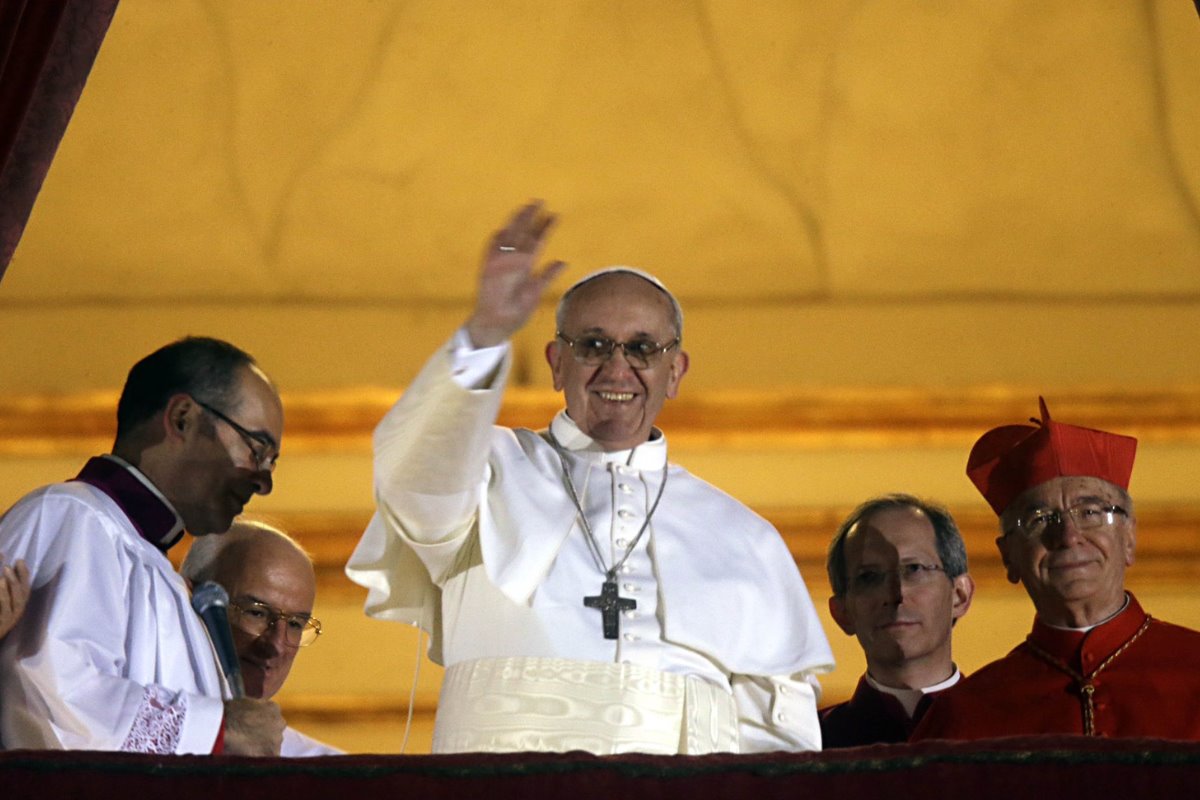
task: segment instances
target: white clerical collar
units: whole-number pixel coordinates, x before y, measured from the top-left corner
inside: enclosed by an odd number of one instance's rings
[[[865,675],[868,684],[879,692],[893,696],[900,702],[909,718],[911,719],[919,702],[925,695],[940,692],[956,684],[961,678],[961,673],[955,664],[954,669],[950,677],[943,681],[926,687],[915,689],[900,689],[886,686],[873,679],[869,673]]]
[[[1080,627],[1061,626],[1044,623],[1048,627],[1060,630],[1079,632],[1087,632],[1094,628],[1104,625],[1117,617],[1127,609],[1130,601],[1128,593],[1126,591],[1124,602],[1118,610],[1104,619],[1091,625]]]
[[[666,462],[667,456],[667,446],[665,436],[658,428],[652,428],[650,440],[631,449],[615,451],[606,451],[593,439],[581,430],[567,414],[565,409],[557,414],[550,424],[550,432],[564,449],[577,456],[603,463],[618,463],[638,470],[661,469]]]

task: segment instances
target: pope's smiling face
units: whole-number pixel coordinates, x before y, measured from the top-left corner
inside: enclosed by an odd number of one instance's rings
[[[633,368],[624,352],[618,347],[607,361],[594,366],[579,362],[568,343],[558,339],[547,345],[546,356],[552,371],[555,388],[564,394],[568,414],[578,427],[607,451],[629,449],[647,441],[664,401],[675,397],[688,365],[688,357],[677,345],[664,352],[645,368]],[[563,319],[561,333],[572,340],[595,335],[621,343],[648,341],[664,345],[677,339],[672,303],[664,292],[648,281],[631,273],[611,273],[594,279],[579,287],[571,297]]]

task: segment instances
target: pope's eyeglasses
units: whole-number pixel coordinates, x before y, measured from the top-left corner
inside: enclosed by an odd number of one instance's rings
[[[570,347],[576,361],[588,366],[600,366],[610,360],[617,349],[621,350],[630,366],[636,369],[647,369],[660,361],[664,353],[677,346],[681,342],[678,337],[669,342],[661,344],[646,338],[635,339],[627,342],[619,342],[607,337],[596,335],[587,335],[572,339],[559,331],[555,336]]]

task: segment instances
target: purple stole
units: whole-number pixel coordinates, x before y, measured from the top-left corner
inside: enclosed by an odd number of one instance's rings
[[[184,532],[182,524],[174,510],[132,473],[131,469],[112,459],[100,456],[91,458],[74,479],[91,485],[108,495],[122,510],[141,536],[164,553],[182,538]]]

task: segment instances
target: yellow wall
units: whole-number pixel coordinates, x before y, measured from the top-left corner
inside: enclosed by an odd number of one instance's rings
[[[1012,0],[704,3],[444,2],[126,0],[122,3],[3,287],[0,351],[12,391],[110,386],[148,345],[194,329],[230,335],[259,355],[286,388],[404,383],[429,347],[464,317],[481,244],[510,208],[531,196],[545,197],[563,216],[550,253],[572,262],[571,277],[609,263],[634,263],[660,274],[689,310],[690,386],[968,385],[998,382],[1046,389],[1084,384],[1200,384],[1196,306],[1200,293],[1200,66],[1194,10],[1178,0]],[[530,383],[545,385],[537,354],[549,326],[542,323],[527,344]],[[110,328],[99,342],[89,333],[107,320]]]
[[[981,506],[961,472],[967,446],[984,426],[1034,414],[1039,391],[1082,420],[1115,420],[1143,438],[1134,493],[1180,531],[1200,518],[1200,323],[1200,55],[1194,9],[1183,0],[1000,0],[840,2],[366,2],[362,0],[123,0],[0,294],[0,506],[36,485],[72,474],[87,454],[104,446],[104,421],[73,437],[59,426],[107,407],[134,359],[185,332],[225,336],[253,352],[284,388],[290,427],[275,494],[255,504],[315,538],[319,519],[335,515],[319,602],[330,633],[301,658],[284,700],[308,728],[356,750],[395,751],[411,678],[412,632],[360,618],[361,597],[335,575],[370,505],[369,423],[468,312],[478,252],[509,208],[540,196],[562,215],[548,254],[571,261],[569,279],[609,263],[632,263],[658,273],[682,298],[692,368],[682,390],[691,410],[669,428],[675,458],[758,508],[836,517],[869,493],[902,489],[939,497],[969,516]],[[970,669],[1008,649],[1028,627],[1028,603],[993,573],[959,632],[960,661]],[[553,330],[548,304],[517,341],[517,384],[543,397],[549,384],[539,351]],[[1148,609],[1200,626],[1189,577],[1153,568]],[[854,644],[829,627],[842,667],[826,683],[830,699],[845,695],[862,666]],[[1200,546],[1178,533],[1152,563],[1197,562]],[[426,717],[436,697],[437,670],[425,668],[417,703]],[[812,558],[802,564],[818,606],[824,607],[824,579]],[[833,526],[810,525],[800,540],[811,557]],[[778,434],[776,420],[791,407],[817,411]],[[975,525],[972,555],[988,552],[990,533]],[[992,414],[948,421],[973,403]],[[332,410],[300,423],[297,408]],[[732,426],[713,432],[710,419],[729,415]]]

